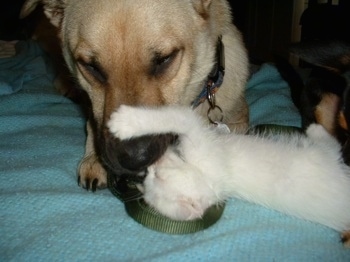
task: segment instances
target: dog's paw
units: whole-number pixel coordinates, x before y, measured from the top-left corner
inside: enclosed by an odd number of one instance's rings
[[[97,157],[94,153],[91,155],[87,156],[81,161],[78,172],[78,184],[82,187],[93,192],[94,192],[98,189],[102,189],[107,187],[107,174],[105,170],[102,166]]]
[[[136,136],[140,136],[140,128],[143,124],[143,117],[138,113],[142,112],[142,109],[124,105],[121,105],[118,110],[112,113],[110,119],[107,124],[107,126],[112,134],[117,138],[121,140],[129,139]]]
[[[344,247],[349,248],[350,248],[350,231],[346,231],[344,232],[343,232],[341,236],[341,240],[344,245]]]

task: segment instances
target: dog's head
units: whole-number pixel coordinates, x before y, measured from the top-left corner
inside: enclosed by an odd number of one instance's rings
[[[53,25],[59,28],[63,54],[70,71],[81,87],[88,95],[91,101],[96,130],[104,145],[111,143],[111,139],[105,127],[105,123],[109,120],[111,113],[123,104],[130,105],[137,105],[156,106],[170,104],[178,104],[189,105],[201,91],[202,86],[213,67],[218,36],[223,34],[231,20],[229,8],[226,1],[200,0],[164,0],[160,1],[146,0],[27,0],[22,9],[20,16],[25,18],[38,4],[42,4],[45,13]]]
[[[120,0],[116,1],[102,0],[98,1],[90,0],[27,0],[21,12],[21,17],[25,17],[39,2],[43,3],[45,12],[53,24],[60,28],[62,44],[64,56],[70,70],[91,99],[94,116],[99,125],[108,121],[110,115],[120,104],[138,105],[189,104],[199,94],[198,85],[203,82],[210,72],[214,62],[216,40],[225,28],[225,24],[219,25],[210,23],[210,18],[218,12],[218,4],[225,1],[197,0],[165,0],[156,2],[151,0]],[[219,16],[228,16],[229,9],[225,12]]]

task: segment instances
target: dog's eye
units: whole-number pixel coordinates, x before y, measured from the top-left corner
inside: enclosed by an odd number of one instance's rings
[[[169,67],[172,63],[176,57],[179,51],[180,50],[176,49],[171,52],[171,53],[167,55],[163,55],[159,53],[155,53],[154,58],[153,58],[150,70],[150,75],[155,76],[159,76],[163,74]]]
[[[102,69],[98,63],[94,62],[87,62],[82,60],[78,60],[78,62],[83,68],[86,72],[98,81],[102,83],[106,83],[107,81],[107,76]]]

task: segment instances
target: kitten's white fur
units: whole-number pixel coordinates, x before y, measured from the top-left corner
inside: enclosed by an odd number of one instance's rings
[[[121,106],[111,117],[108,126],[111,132],[120,139],[127,139],[147,134],[179,133],[180,144],[169,147],[164,156],[148,169],[148,174],[143,185],[144,198],[147,203],[168,217],[179,220],[186,220],[201,217],[208,207],[232,197],[244,199],[282,212],[325,225],[339,231],[350,231],[350,169],[342,162],[339,143],[319,125],[311,125],[306,132],[307,136],[299,135],[286,135],[278,138],[219,133],[213,128],[207,127],[204,123],[191,109],[179,107],[167,107],[155,109]]]

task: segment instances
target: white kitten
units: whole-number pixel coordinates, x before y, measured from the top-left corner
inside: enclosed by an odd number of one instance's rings
[[[144,200],[165,216],[178,220],[187,220],[201,217],[208,207],[232,197],[244,199],[282,212],[325,225],[339,231],[350,231],[350,168],[342,162],[339,143],[319,125],[311,125],[306,132],[307,136],[299,135],[287,135],[277,138],[217,133],[213,127],[207,127],[204,123],[191,109],[179,107],[167,107],[155,109],[121,106],[111,117],[108,126],[114,136],[123,139],[149,134],[175,133],[179,134],[179,144],[169,147],[161,159],[148,168],[148,173],[143,184]],[[343,241],[349,241],[349,232],[345,232]]]

